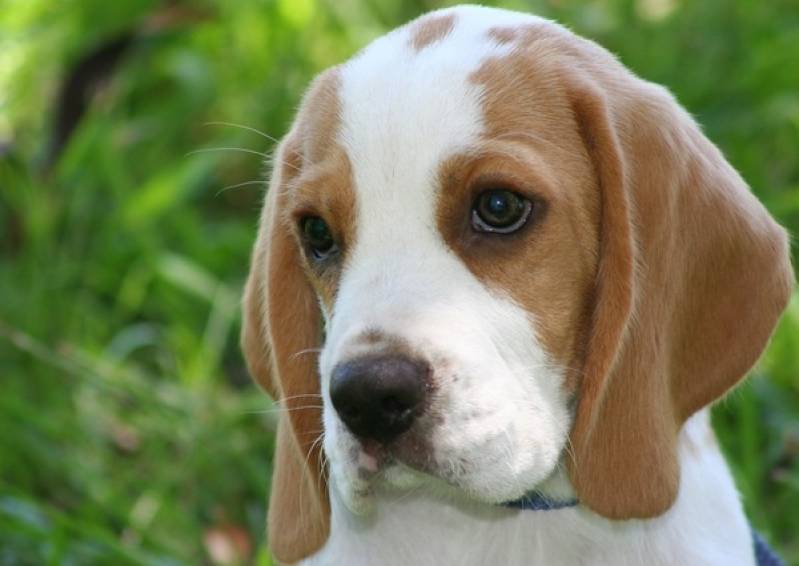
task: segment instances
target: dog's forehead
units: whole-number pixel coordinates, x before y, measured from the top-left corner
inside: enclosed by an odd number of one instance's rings
[[[434,231],[433,212],[434,195],[432,189],[438,168],[448,156],[473,145],[484,130],[482,102],[484,86],[473,79],[474,74],[487,59],[508,54],[514,46],[496,35],[496,31],[544,21],[539,18],[496,9],[468,6],[434,12],[375,41],[340,69],[340,119],[339,142],[350,159],[357,204],[359,241],[380,242],[387,227],[380,211],[389,214],[392,226],[415,227],[412,231],[418,235],[420,229]],[[392,229],[391,240],[399,244]]]

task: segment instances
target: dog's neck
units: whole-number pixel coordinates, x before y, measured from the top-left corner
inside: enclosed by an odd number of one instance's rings
[[[338,564],[336,557],[347,557],[347,564],[416,565],[467,564],[553,564],[557,565],[584,564],[755,564],[750,530],[729,472],[713,436],[707,412],[703,411],[686,422],[680,437],[681,483],[678,498],[673,507],[660,517],[648,520],[610,521],[581,506],[552,510],[520,510],[459,499],[434,489],[421,488],[407,493],[380,491],[373,515],[364,518],[355,516],[346,509],[332,490],[332,525],[330,538],[324,547],[308,560],[307,564]],[[558,471],[539,491],[552,501],[565,501],[575,496],[564,473]]]

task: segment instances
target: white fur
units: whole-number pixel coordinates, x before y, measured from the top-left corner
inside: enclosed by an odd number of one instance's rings
[[[559,467],[571,424],[570,401],[562,390],[564,371],[553,363],[537,338],[535,316],[512,301],[504,289],[487,288],[446,245],[436,227],[436,169],[445,158],[475,145],[483,129],[479,89],[467,77],[488,57],[503,54],[508,47],[487,41],[485,31],[492,26],[543,20],[511,12],[475,7],[459,7],[454,28],[446,38],[417,52],[409,46],[409,30],[403,27],[376,41],[342,68],[340,142],[352,163],[357,207],[356,245],[349,253],[332,312],[325,312],[327,339],[319,362],[324,406],[325,450],[331,471],[332,533],[326,544],[307,564],[566,564],[750,564],[753,559],[749,531],[727,468],[718,450],[698,440],[709,434],[705,413],[691,419],[682,432],[680,448],[682,479],[678,502],[664,516],[646,521],[611,522],[581,507],[556,511],[514,511],[496,505],[536,488],[555,495],[570,495],[571,489]],[[435,470],[421,475],[398,463],[373,474],[373,462],[339,420],[329,398],[330,375],[335,365],[375,348],[361,339],[368,328],[398,338],[432,365],[436,390],[433,408],[442,418],[428,432]]]

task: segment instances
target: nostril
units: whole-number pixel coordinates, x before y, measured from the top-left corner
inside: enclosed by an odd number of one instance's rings
[[[390,414],[399,416],[402,413],[408,410],[408,405],[399,399],[397,396],[389,395],[381,400],[381,407],[384,412]]]

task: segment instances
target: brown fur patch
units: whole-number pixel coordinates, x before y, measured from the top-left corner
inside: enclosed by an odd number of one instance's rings
[[[519,33],[519,27],[506,27],[497,27],[491,28],[488,32],[488,37],[495,42],[501,45],[509,43],[517,40]]]
[[[569,368],[581,364],[580,329],[584,327],[587,305],[597,265],[597,210],[586,210],[573,191],[588,195],[595,189],[589,166],[572,163],[558,147],[530,144],[530,139],[499,135],[494,140],[485,142],[477,152],[456,156],[442,164],[439,174],[441,185],[437,214],[439,229],[445,240],[477,277],[499,292],[506,293],[534,317],[543,345],[560,365]],[[509,188],[533,202],[533,211],[526,225],[517,232],[509,235],[476,233],[471,225],[471,208],[479,193],[493,187]],[[568,378],[569,387],[576,387],[577,375],[572,373]]]
[[[443,39],[452,31],[455,23],[455,13],[442,16],[432,16],[424,17],[413,24],[412,23],[410,44],[417,52],[432,44]]]
[[[566,387],[572,391],[576,388],[584,351],[585,335],[598,259],[599,201],[593,170],[558,81],[558,67],[531,63],[537,59],[547,60],[548,53],[544,50],[524,55],[519,50],[506,57],[489,59],[471,76],[471,80],[484,88],[483,112],[487,128],[484,134],[484,145],[472,152],[483,156],[475,160],[457,156],[440,169],[440,180],[448,188],[440,192],[439,227],[449,245],[460,255],[472,272],[495,288],[509,293],[513,299],[535,317],[540,339],[555,361],[567,369]],[[539,211],[523,229],[513,235],[475,234],[471,228],[469,211],[479,191],[491,187],[479,177],[492,176],[496,183],[530,198]],[[537,24],[516,28],[495,28],[488,33],[496,40],[523,42],[536,33],[553,33]],[[469,171],[470,178],[457,179],[454,171]],[[456,233],[452,231],[452,218],[462,219]]]
[[[305,253],[306,272],[315,290],[331,314],[332,312],[339,281],[348,250],[352,248],[355,236],[356,214],[351,164],[344,150],[335,142],[340,120],[340,102],[338,96],[340,77],[335,69],[322,74],[309,90],[301,113],[298,118],[294,146],[294,160],[291,164],[292,170],[285,187],[287,199],[280,209],[287,216],[286,221],[297,227],[304,216],[319,216],[328,224],[340,250],[339,256],[329,261],[315,261],[310,254]],[[297,245],[306,252],[299,230],[294,230],[298,237]]]
[[[677,435],[686,418],[718,397],[740,380],[759,356],[791,291],[792,281],[785,234],[695,124],[664,90],[637,79],[599,46],[544,23],[493,31],[493,40],[516,43],[510,55],[488,59],[472,78],[484,88],[485,146],[501,141],[506,146],[492,157],[464,162],[464,156],[442,167],[439,227],[446,240],[476,275],[495,288],[506,290],[536,317],[542,341],[556,360],[578,370],[579,402],[571,436],[570,475],[582,502],[605,517],[621,519],[659,515],[673,503],[678,488]],[[472,235],[466,222],[473,197],[470,187],[486,170],[522,194],[537,194],[549,205],[545,216],[512,236]]]
[[[328,225],[339,247],[339,255],[328,260],[316,260],[305,247],[302,237],[297,229],[297,244],[305,253],[306,273],[329,313],[332,313],[344,264],[355,239],[355,196],[352,187],[352,174],[350,162],[343,150],[334,146],[325,157],[301,175],[292,185],[290,195],[285,208],[291,223],[298,227],[303,217],[316,216],[323,218]]]
[[[317,367],[318,349],[321,345],[321,319],[316,294],[332,309],[341,264],[315,264],[303,255],[298,223],[303,214],[319,215],[329,223],[345,252],[354,237],[355,207],[349,162],[344,152],[335,142],[340,120],[339,77],[335,69],[320,76],[309,89],[291,131],[279,146],[253,257],[245,295],[245,317],[241,341],[254,378],[286,409],[280,420],[268,523],[270,547],[280,561],[293,562],[310,554],[323,544],[329,534],[329,501],[318,438],[322,431],[321,402]]]

